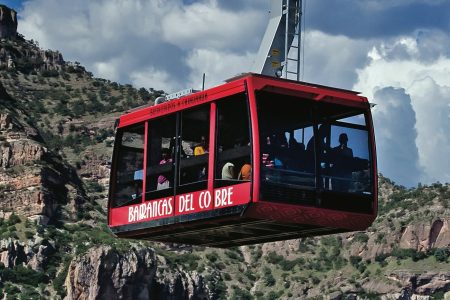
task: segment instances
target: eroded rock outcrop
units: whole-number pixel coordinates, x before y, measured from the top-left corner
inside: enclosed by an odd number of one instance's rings
[[[0,147],[0,167],[6,168],[24,164],[30,162],[38,160],[42,160],[44,155],[48,151],[43,146],[35,142],[28,140],[21,140],[19,141],[2,143]]]
[[[15,10],[11,9],[4,5],[0,5],[0,38],[4,38],[15,37],[17,33],[17,24],[18,26],[17,18],[17,14]]]
[[[53,242],[46,239],[39,238],[28,240],[27,244],[18,240],[10,238],[6,240],[0,240],[0,261],[5,267],[10,268],[21,265],[27,266],[37,271],[43,271],[51,255],[56,251]]]
[[[0,191],[0,216],[6,218],[10,216],[12,212],[25,216],[41,224],[45,224],[52,219],[60,204],[70,204],[66,207],[74,212],[86,197],[81,182],[74,169],[66,164],[48,150],[39,135],[38,130],[26,122],[26,113],[14,108],[15,100],[10,97],[0,84]]]
[[[432,248],[441,248],[450,247],[450,237],[449,220],[445,219],[443,220],[437,219],[430,223],[422,223],[410,225],[406,226],[404,229],[399,242],[401,248],[412,248],[418,251],[424,251],[428,250]]]
[[[167,299],[202,299],[201,295],[207,295],[208,291],[204,287],[202,278],[195,273],[189,273],[184,271],[167,269],[160,265],[165,259],[159,260],[152,249],[135,247],[123,253],[117,251],[107,246],[92,248],[84,255],[75,259],[71,262],[65,284],[67,291],[67,299]]]

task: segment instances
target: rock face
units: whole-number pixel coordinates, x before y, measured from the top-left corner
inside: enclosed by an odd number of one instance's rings
[[[416,274],[411,272],[401,271],[391,273],[389,277],[399,282],[404,286],[408,286],[409,294],[428,295],[432,294],[438,291],[448,291],[450,288],[450,273],[446,272],[435,272],[431,271],[424,273],[420,274]]]
[[[0,47],[0,66],[9,69],[19,69],[24,72],[28,73],[32,71],[61,71],[65,63],[65,62],[61,53],[57,51],[43,50],[38,49],[35,45],[32,45],[36,48],[22,49],[16,47],[15,51],[10,51],[10,47]],[[28,66],[20,66],[19,60],[27,60],[31,62]],[[13,46],[17,46],[15,42],[11,42]]]
[[[27,244],[16,240],[9,239],[0,241],[0,261],[5,267],[10,268],[21,265],[28,266],[37,271],[42,271],[49,258],[55,251],[54,245],[50,242],[41,238],[33,240],[29,240]]]
[[[35,142],[28,140],[20,140],[16,141],[3,143],[0,149],[0,167],[6,168],[25,164],[25,163],[34,161],[41,160],[46,152],[46,149],[41,145]],[[15,135],[10,134],[9,137],[13,136],[20,138],[20,134],[18,133]]]
[[[0,216],[6,218],[13,212],[30,218],[44,224],[53,217],[60,204],[70,199],[74,202],[72,207],[76,206],[76,202],[83,198],[83,189],[74,169],[60,162],[39,140],[39,135],[37,130],[18,117],[22,112],[17,111],[13,112],[7,107],[1,104],[7,102],[14,103],[0,84],[0,171],[0,201],[1,205]]]
[[[449,220],[444,220],[438,219],[429,224],[420,224],[408,225],[404,230],[402,235],[400,239],[400,247],[409,249],[410,248],[416,249],[418,251],[424,251],[428,250],[432,248],[441,248],[450,247],[450,237]]]
[[[157,272],[160,261],[152,250],[147,248],[133,248],[122,254],[105,245],[97,248],[92,248],[84,255],[71,262],[65,284],[67,289],[67,300],[76,299],[179,299],[202,299],[202,295],[208,295],[207,291],[200,276],[196,276],[183,271],[175,270],[159,278]]]
[[[0,5],[0,38],[6,38],[15,37],[17,33],[17,14],[15,10],[11,9],[4,5]]]

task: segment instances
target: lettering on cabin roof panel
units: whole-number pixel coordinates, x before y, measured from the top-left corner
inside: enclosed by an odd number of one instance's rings
[[[112,209],[111,222],[110,226],[117,226],[155,220],[170,217],[219,209],[247,203],[249,201],[250,189],[250,183],[246,182],[241,184],[215,189],[213,191],[205,190],[179,195],[174,198],[170,197],[148,201],[141,204],[137,204],[125,207],[116,208]]]
[[[150,109],[149,114],[150,116],[164,114],[185,106],[201,103],[206,101],[208,97],[207,93],[201,93],[201,94],[190,96],[192,97],[186,97],[174,100],[161,104],[154,106]]]

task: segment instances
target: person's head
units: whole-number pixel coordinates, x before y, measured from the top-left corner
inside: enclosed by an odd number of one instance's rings
[[[252,172],[251,165],[247,163],[243,165],[241,169],[241,175],[243,180],[251,180],[251,170]]]
[[[339,136],[339,141],[340,145],[347,145],[348,139],[348,137],[346,133],[341,133]]]
[[[230,162],[227,162],[222,169],[222,179],[234,179],[234,164]]]
[[[169,149],[165,148],[162,148],[162,150],[161,155],[162,159],[168,159],[169,157]]]

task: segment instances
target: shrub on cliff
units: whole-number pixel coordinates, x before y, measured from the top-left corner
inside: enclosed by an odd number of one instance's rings
[[[7,224],[9,226],[10,226],[20,223],[21,221],[20,217],[14,213],[12,213],[9,218]]]
[[[434,251],[434,256],[437,261],[440,262],[447,262],[447,261],[450,256],[450,250],[448,249],[442,248],[438,248],[440,249],[436,249],[435,253]]]

